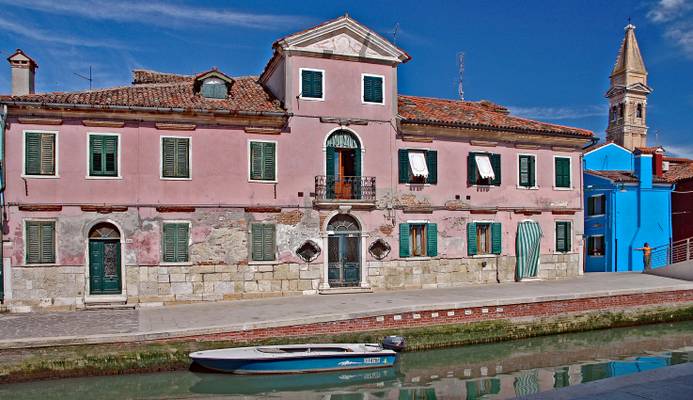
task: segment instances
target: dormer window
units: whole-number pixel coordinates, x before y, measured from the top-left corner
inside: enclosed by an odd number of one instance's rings
[[[203,80],[200,92],[202,96],[206,98],[219,99],[223,99],[227,98],[228,94],[228,89],[226,83],[222,79],[211,77]]]

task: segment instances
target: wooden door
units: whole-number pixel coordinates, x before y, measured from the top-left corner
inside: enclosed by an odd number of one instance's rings
[[[361,270],[360,259],[360,237],[355,234],[338,234],[329,236],[328,241],[328,283],[333,287],[356,286],[360,283],[360,274]]]
[[[89,243],[90,284],[90,294],[94,295],[103,294],[118,294],[122,293],[121,262],[120,240],[97,240],[91,239]]]

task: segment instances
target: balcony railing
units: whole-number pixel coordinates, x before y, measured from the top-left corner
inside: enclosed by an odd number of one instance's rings
[[[360,176],[356,177],[348,176],[341,177],[337,176],[315,176],[315,191],[317,200],[359,200],[363,201],[374,202],[376,198],[376,181],[375,177],[368,177]]]
[[[686,261],[693,259],[693,238],[689,238],[674,242],[668,245],[659,246],[652,249],[651,254],[651,264],[653,268]]]

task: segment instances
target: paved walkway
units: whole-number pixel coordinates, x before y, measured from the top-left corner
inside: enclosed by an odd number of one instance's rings
[[[693,363],[687,363],[634,374],[630,375],[605,379],[542,393],[521,398],[528,400],[589,400],[593,399],[608,400],[689,400],[693,398]]]
[[[98,310],[52,313],[0,314],[0,348],[32,346],[50,343],[65,344],[77,340],[81,343],[94,343],[108,341],[142,340],[167,337],[212,334],[227,331],[304,324],[404,312],[526,303],[613,295],[693,289],[693,282],[637,273],[592,273],[584,276],[565,280],[477,285],[470,285],[458,288],[380,292],[367,294],[300,296],[171,306],[130,310]]]

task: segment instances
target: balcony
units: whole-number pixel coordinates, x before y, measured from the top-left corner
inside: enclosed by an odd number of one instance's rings
[[[376,195],[376,181],[375,177],[354,176],[323,176],[315,176],[315,205],[320,207],[329,208],[336,208],[340,205],[351,205],[357,208],[371,208],[375,207]]]

